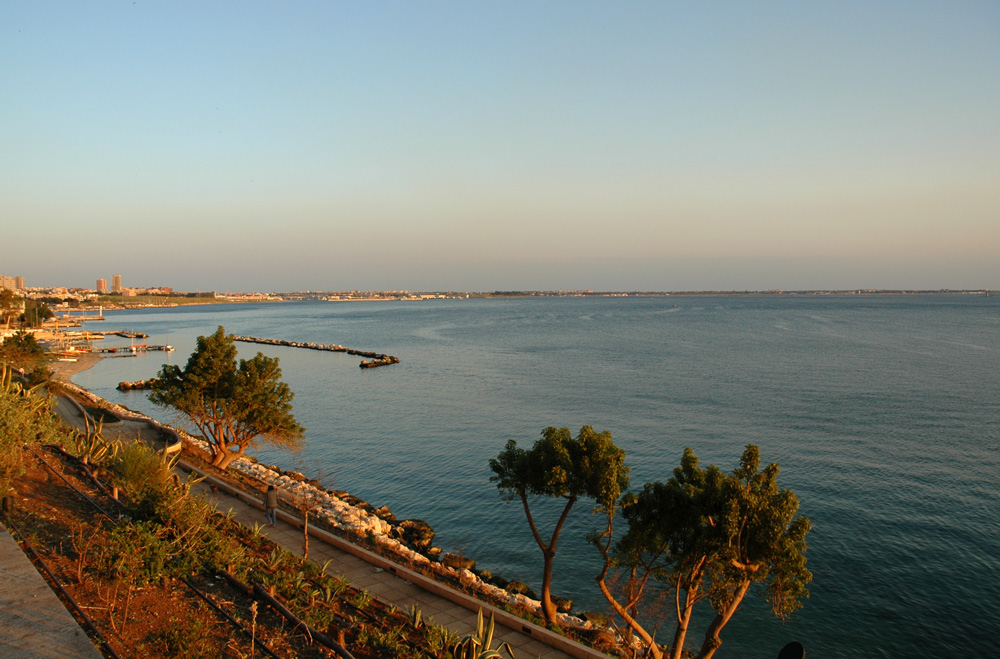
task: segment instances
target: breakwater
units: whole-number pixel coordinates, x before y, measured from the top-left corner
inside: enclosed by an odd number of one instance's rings
[[[105,354],[112,354],[129,353],[134,354],[142,352],[158,351],[167,352],[173,352],[174,348],[169,345],[156,345],[138,344],[140,345],[113,347],[115,348],[95,348],[90,350],[90,352]]]
[[[119,383],[116,388],[120,391],[138,391],[152,389],[157,381],[156,377],[148,380],[132,381],[124,381]]]
[[[144,339],[148,338],[148,334],[134,330],[120,329],[121,330],[97,331],[90,331],[89,334],[95,335],[99,335],[103,337],[108,336],[119,336],[124,338],[137,339]]]
[[[243,342],[290,347],[333,352],[339,352],[367,358],[359,364],[359,368],[371,368],[399,363],[399,359],[395,356],[369,351],[362,351],[351,349],[335,344],[322,344],[306,342],[298,342],[279,339],[270,339],[247,336],[234,336],[234,340]]]

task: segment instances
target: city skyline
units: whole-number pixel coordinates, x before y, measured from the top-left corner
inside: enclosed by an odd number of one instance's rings
[[[673,3],[507,3],[494,7],[451,3],[356,5],[322,3],[213,5],[187,3],[90,6],[54,2],[5,7],[0,29],[0,81],[6,93],[0,116],[8,130],[0,156],[0,216],[4,217],[5,271],[20,273],[34,286],[90,287],[105,272],[125,272],[129,282],[169,284],[178,290],[711,290],[976,289],[1000,282],[995,246],[1000,243],[1000,128],[994,117],[1000,102],[1000,5],[985,2],[847,3],[826,7],[757,2],[727,7]]]

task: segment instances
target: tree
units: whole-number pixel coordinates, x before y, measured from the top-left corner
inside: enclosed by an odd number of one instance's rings
[[[235,459],[243,455],[247,448],[261,441],[285,448],[298,449],[304,430],[291,415],[293,392],[280,380],[281,374],[277,359],[269,358],[258,352],[252,360],[237,360],[234,335],[226,335],[224,327],[220,326],[214,335],[197,337],[197,346],[183,370],[175,365],[163,365],[149,398],[154,404],[171,407],[187,415],[202,433],[209,445],[214,466],[224,470]]]
[[[609,509],[606,530],[591,537],[605,559],[603,569],[597,580],[603,594],[631,631],[638,635],[655,659],[664,655],[647,627],[658,620],[640,607],[649,583],[660,584],[673,594],[676,626],[670,648],[670,659],[680,659],[696,603],[707,597],[717,614],[708,629],[699,657],[710,658],[721,643],[719,636],[754,583],[767,583],[763,591],[776,614],[783,618],[800,606],[812,575],[805,567],[805,536],[811,526],[808,518],[796,517],[799,502],[792,492],[777,488],[778,465],[772,464],[760,472],[758,447],[747,445],[739,466],[730,476],[712,465],[703,470],[689,447],[670,481],[646,483],[642,491],[623,497],[619,507],[628,530],[617,543],[612,544],[615,516]],[[625,574],[624,589],[614,594],[605,579],[612,569]]]
[[[12,290],[5,288],[0,288],[0,320],[3,324],[5,329],[9,326],[10,319],[18,313],[15,310],[15,303],[21,299],[17,297]]]
[[[22,330],[17,332],[0,343],[0,361],[5,362],[14,368],[26,371],[31,371],[41,366],[45,358],[44,350],[32,334]]]
[[[594,498],[599,509],[613,508],[622,492],[628,485],[629,468],[624,464],[625,452],[614,445],[609,431],[596,433],[591,426],[583,426],[575,439],[569,429],[549,427],[542,431],[542,436],[528,452],[518,447],[515,440],[509,440],[497,458],[490,460],[490,467],[494,474],[491,478],[506,500],[520,499],[533,536],[543,555],[543,574],[541,600],[543,616],[548,623],[555,624],[557,609],[551,598],[552,571],[559,537],[571,509],[580,497]],[[562,511],[548,540],[544,539],[534,520],[528,498],[537,496],[566,499]]]
[[[49,307],[43,302],[28,299],[25,303],[25,310],[21,317],[23,326],[35,328],[41,326],[44,321],[55,316]]]
[[[688,448],[669,482],[647,482],[639,493],[623,496],[620,506],[621,514],[628,526],[627,532],[612,546],[615,516],[609,509],[606,530],[591,538],[605,560],[597,581],[602,593],[631,631],[638,635],[654,659],[661,659],[663,652],[641,619],[650,617],[640,610],[650,581],[663,584],[673,591],[676,625],[670,649],[670,658],[680,659],[695,604],[706,595],[702,589],[708,570],[721,547],[717,521],[723,511],[722,491],[726,477],[715,465],[701,470],[692,449]],[[606,579],[612,568],[623,577],[624,587],[617,593],[612,592]]]
[[[779,467],[775,462],[761,470],[758,446],[746,445],[740,464],[726,483],[725,504],[726,508],[720,528],[725,544],[717,560],[713,562],[709,598],[717,614],[707,630],[697,659],[710,659],[722,643],[719,634],[732,617],[753,583],[766,583],[763,593],[776,615],[783,619],[800,607],[803,599],[808,597],[807,585],[812,579],[804,554],[807,548],[805,538],[811,527],[810,519],[796,516],[800,502],[795,494],[776,485]]]
[[[4,364],[0,364],[0,496],[7,495],[12,482],[23,473],[25,464],[22,447],[33,442],[64,444],[68,442],[66,430],[51,412],[52,401],[39,386],[27,388],[16,379],[13,369]]]

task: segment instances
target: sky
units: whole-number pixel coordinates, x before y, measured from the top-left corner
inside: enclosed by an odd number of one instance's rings
[[[1000,288],[1000,3],[995,1],[593,2],[582,1],[422,2],[196,2],[3,0],[0,4],[0,274],[24,277],[29,286],[94,287],[97,279],[121,273],[124,286],[167,286],[188,291],[412,290],[687,290]]]

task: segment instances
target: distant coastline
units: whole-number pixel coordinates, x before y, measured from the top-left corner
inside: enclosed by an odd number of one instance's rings
[[[469,299],[547,297],[697,297],[716,296],[720,297],[751,296],[761,297],[774,296],[851,296],[946,295],[986,295],[989,289],[846,289],[784,290],[775,289],[771,290],[685,291],[600,291],[586,290],[466,291],[436,291],[411,293],[404,291],[340,291],[320,292],[314,291],[273,293],[273,299],[285,301],[311,300],[316,301],[422,301],[438,299]]]

